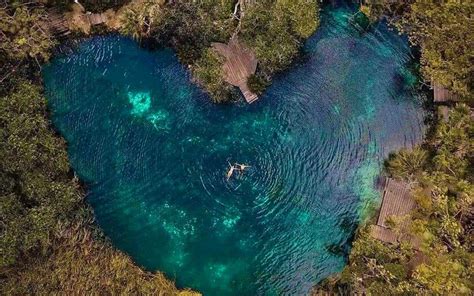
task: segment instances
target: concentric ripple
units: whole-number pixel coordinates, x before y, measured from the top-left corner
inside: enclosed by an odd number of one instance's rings
[[[196,289],[207,295],[306,295],[313,284],[344,267],[352,234],[368,202],[378,198],[374,183],[384,157],[391,151],[418,142],[423,135],[422,114],[418,95],[408,84],[406,63],[411,59],[406,41],[383,26],[362,35],[348,22],[351,11],[337,10],[324,13],[320,31],[307,42],[302,61],[276,79],[264,96],[255,104],[213,105],[203,93],[190,82],[188,74],[169,50],[151,52],[141,49],[131,40],[116,36],[97,37],[86,40],[74,51],[57,58],[45,69],[44,74],[53,122],[68,142],[72,166],[89,188],[88,200],[93,206],[98,222],[116,246],[131,255],[137,263],[151,270],[162,270],[179,285]],[[250,170],[226,180],[228,162],[251,164]]]

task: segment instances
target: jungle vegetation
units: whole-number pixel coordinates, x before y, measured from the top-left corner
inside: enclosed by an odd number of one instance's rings
[[[113,248],[93,222],[93,214],[85,202],[82,186],[71,171],[64,141],[52,129],[41,84],[40,66],[49,59],[58,40],[40,25],[48,19],[45,6],[68,10],[60,1],[50,0],[36,1],[4,0],[0,3],[0,214],[0,294],[9,295],[75,293],[102,294],[164,294],[169,295],[191,293],[179,290],[160,273],[144,272],[125,255]],[[366,227],[361,227],[354,243],[348,266],[336,280],[325,282],[325,289],[362,294],[424,294],[445,295],[472,294],[473,230],[473,129],[471,110],[465,105],[459,105],[451,111],[447,122],[439,121],[425,145],[410,151],[402,151],[390,158],[387,165],[387,174],[413,182],[416,186],[413,192],[418,205],[417,211],[410,217],[412,227],[408,230],[423,239],[420,250],[415,251],[403,241],[391,246],[371,239]],[[286,68],[296,56],[301,43],[319,26],[317,1],[263,0],[252,6],[236,9],[236,1],[226,0],[184,1],[144,1],[139,5],[134,1],[108,1],[82,0],[91,12],[120,7],[121,32],[140,40],[153,39],[159,44],[174,46],[182,63],[186,63],[216,101],[226,101],[231,90],[220,78],[220,57],[210,50],[210,42],[226,42],[234,34],[254,50],[260,62],[257,75],[249,81],[253,89],[262,91],[274,73]],[[383,14],[395,25],[408,34],[412,43],[420,48],[423,74],[427,80],[433,78],[462,96],[468,103],[472,102],[473,39],[472,26],[473,4],[468,1],[431,2],[418,0],[388,1],[365,1],[364,11],[373,21]],[[397,230],[397,221],[393,221],[393,228]]]
[[[412,0],[397,1],[381,0],[367,0],[360,10],[365,13],[374,21],[384,16],[402,32],[408,34],[411,43],[420,48],[421,56],[420,61],[422,66],[421,71],[426,81],[434,80],[472,103],[474,99],[473,91],[474,77],[474,38],[473,29],[474,1],[434,1]]]

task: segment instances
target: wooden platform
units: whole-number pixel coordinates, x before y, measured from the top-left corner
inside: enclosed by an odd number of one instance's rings
[[[71,33],[67,22],[64,17],[63,13],[56,9],[52,8],[47,10],[47,21],[42,21],[40,22],[40,26],[46,30],[47,30],[53,35],[57,37],[67,36]]]
[[[47,21],[43,21],[40,23],[41,27],[49,31],[53,36],[60,37],[68,35],[71,33],[68,22],[65,17],[64,13],[63,13],[56,9],[52,8],[47,10]],[[86,24],[90,30],[90,26],[93,26],[105,23],[107,20],[106,13],[83,13],[79,8],[76,12],[77,16],[81,21],[82,24]]]
[[[434,94],[434,102],[452,102],[459,101],[459,97],[438,83],[433,81],[432,83],[432,87]]]
[[[213,43],[212,46],[216,52],[226,59],[223,66],[224,80],[232,85],[239,87],[244,97],[248,103],[251,103],[258,99],[258,96],[249,89],[247,83],[248,77],[255,73],[257,65],[257,60],[254,53],[248,48],[239,42],[237,38],[232,38],[228,44],[220,43]]]
[[[375,238],[388,243],[396,243],[400,240],[407,240],[411,241],[414,247],[419,245],[418,240],[412,237],[399,237],[395,232],[391,230],[387,224],[387,220],[390,216],[403,217],[409,215],[416,205],[410,193],[410,187],[408,183],[388,178],[385,181],[383,193],[382,204],[376,225],[371,226],[371,235]],[[409,221],[407,220],[400,225],[402,229],[409,226]]]
[[[87,14],[86,15],[88,20],[92,26],[98,25],[106,22],[107,20],[107,19],[104,13],[89,13]]]

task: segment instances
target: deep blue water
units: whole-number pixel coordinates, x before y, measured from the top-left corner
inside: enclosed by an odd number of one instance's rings
[[[335,10],[324,14],[320,30],[306,43],[302,61],[276,78],[266,93],[255,104],[215,105],[189,80],[189,75],[170,50],[145,51],[131,40],[117,36],[95,37],[82,42],[74,52],[55,58],[43,72],[54,124],[68,142],[72,166],[89,188],[88,200],[93,207],[99,224],[117,247],[131,255],[136,262],[150,270],[162,270],[181,287],[190,287],[210,295],[305,295],[316,282],[343,268],[353,232],[364,213],[368,202],[379,199],[373,183],[388,152],[419,142],[423,133],[420,97],[410,85],[413,79],[405,65],[411,60],[407,42],[382,24],[369,33],[361,34],[348,22],[348,10]],[[226,181],[227,162],[238,162],[252,165],[249,170]]]

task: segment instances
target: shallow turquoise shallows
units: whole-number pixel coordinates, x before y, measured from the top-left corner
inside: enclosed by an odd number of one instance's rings
[[[77,49],[56,58],[43,72],[54,124],[68,142],[71,165],[88,187],[88,201],[93,207],[99,224],[115,246],[129,254],[139,264],[150,270],[161,270],[180,287],[189,287],[210,295],[305,295],[316,282],[341,269],[345,265],[352,235],[369,202],[379,199],[374,183],[384,159],[391,151],[419,142],[423,134],[423,114],[419,95],[412,89],[413,77],[407,69],[411,56],[406,41],[383,25],[363,35],[348,22],[349,10],[335,10],[324,13],[320,30],[306,43],[302,60],[276,79],[268,90],[255,104],[215,105],[190,81],[189,75],[170,50],[148,51],[141,49],[134,41],[118,36],[95,37],[82,42]],[[249,164],[249,169],[226,180],[228,161]]]

